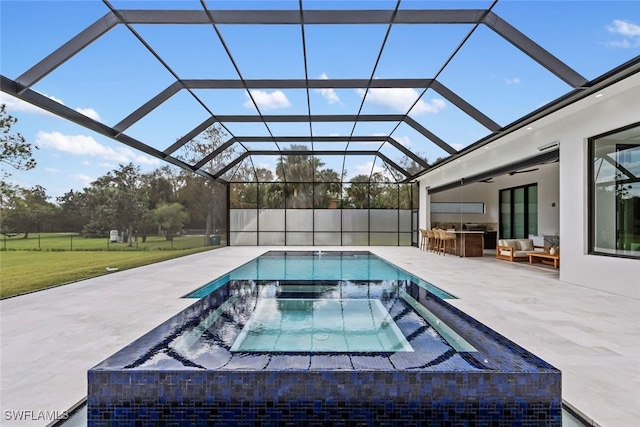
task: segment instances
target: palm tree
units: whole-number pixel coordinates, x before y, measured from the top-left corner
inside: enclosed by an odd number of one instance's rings
[[[346,199],[342,206],[359,209],[367,209],[369,206],[369,190],[370,184],[368,175],[361,174],[354,177],[350,180],[350,185],[345,187]]]
[[[316,181],[314,195],[315,202],[313,207],[320,208],[326,208],[330,206],[330,200],[339,200],[341,191],[340,175],[332,169],[322,169],[317,172],[316,177]]]
[[[284,208],[285,194],[285,184],[278,182],[274,183],[271,183],[261,186],[261,195],[263,192],[263,202],[259,204],[261,207],[270,208]],[[264,194],[262,189],[264,188]]]
[[[287,182],[285,195],[286,195],[288,208],[313,208],[313,188],[312,184],[316,173],[324,164],[314,157],[306,154],[288,154],[280,157],[276,167],[276,174],[279,179]],[[310,150],[306,145],[299,145],[293,144],[287,151],[293,152]]]

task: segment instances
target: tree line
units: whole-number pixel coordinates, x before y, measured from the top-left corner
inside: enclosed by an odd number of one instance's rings
[[[147,235],[164,234],[169,241],[184,227],[204,228],[207,235],[225,227],[226,217],[226,190],[224,185],[184,170],[177,171],[167,165],[144,174],[138,165],[123,164],[99,177],[81,190],[71,190],[54,199],[47,194],[47,190],[41,185],[25,188],[7,183],[11,174],[5,173],[3,177],[0,210],[0,231],[5,234],[23,234],[26,238],[32,232],[71,231],[80,233],[88,237],[105,237],[113,229],[145,240]],[[2,161],[22,170],[32,169],[35,165],[32,154],[33,147],[28,144],[21,135],[11,132],[11,125],[15,124],[15,118],[8,115],[2,108],[3,150]],[[219,127],[212,127],[206,131],[202,139],[190,141],[184,148],[185,160],[195,163],[194,158],[203,156],[223,143]],[[227,153],[204,166],[211,172],[232,154]],[[12,140],[6,140],[5,135],[12,135]]]
[[[0,212],[0,232],[7,234],[24,233],[24,237],[33,232],[68,231],[78,232],[88,236],[107,236],[112,228],[143,239],[148,235],[162,233],[170,240],[183,228],[203,229],[206,236],[226,229],[227,208],[411,208],[411,192],[408,185],[397,185],[390,172],[356,176],[347,183],[342,183],[343,175],[328,167],[317,157],[304,154],[291,154],[278,157],[274,173],[268,168],[256,167],[249,157],[226,173],[225,178],[241,182],[231,184],[228,207],[226,185],[187,171],[164,166],[146,173],[133,163],[123,164],[96,179],[81,190],[71,190],[53,200],[41,184],[27,189],[8,183],[9,173],[4,172],[2,178]],[[2,150],[0,161],[20,170],[29,170],[36,166],[32,151],[38,148],[28,143],[19,133],[11,132],[16,119],[6,113],[3,105],[0,110],[0,128],[2,132]],[[190,164],[196,164],[225,142],[225,134],[221,127],[213,125],[182,148],[180,158]],[[204,164],[202,169],[213,174],[235,159],[240,153],[232,146]],[[410,159],[404,158],[401,165],[411,172],[417,172],[418,166]],[[291,151],[308,150],[304,145],[294,146]]]

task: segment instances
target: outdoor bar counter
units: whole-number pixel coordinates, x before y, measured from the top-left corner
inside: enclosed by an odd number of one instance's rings
[[[460,257],[483,257],[483,243],[484,231],[469,231],[465,230],[459,231],[455,230],[451,230],[450,233],[455,233],[456,237],[457,253]]]

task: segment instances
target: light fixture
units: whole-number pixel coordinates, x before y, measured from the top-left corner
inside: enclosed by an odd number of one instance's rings
[[[526,128],[526,130],[530,130],[534,129],[530,126]]]
[[[599,98],[603,96],[603,94],[601,93],[599,93],[594,96],[597,98]]]

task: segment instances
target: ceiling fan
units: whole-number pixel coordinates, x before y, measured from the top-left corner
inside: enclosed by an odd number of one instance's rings
[[[477,181],[479,182],[486,183],[494,183],[493,178],[494,177],[490,177],[482,180]]]
[[[538,168],[531,168],[533,169],[528,169],[524,170],[516,171],[509,172],[510,177],[511,176],[517,174],[526,173],[536,171],[540,169]]]

